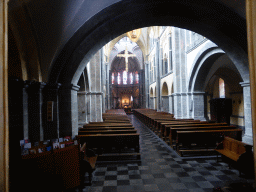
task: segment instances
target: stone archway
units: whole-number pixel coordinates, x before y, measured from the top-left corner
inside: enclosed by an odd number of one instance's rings
[[[48,75],[48,83],[55,85],[59,82],[69,92],[73,94],[78,90],[77,83],[86,65],[94,54],[105,44],[116,37],[126,32],[136,28],[140,28],[150,26],[174,26],[191,30],[196,32],[208,38],[215,43],[225,51],[234,63],[240,63],[244,66],[248,66],[247,51],[247,46],[246,41],[240,41],[247,38],[245,19],[224,4],[213,1],[209,2],[201,1],[192,2],[188,1],[156,1],[152,2],[129,0],[131,1],[120,1],[113,4],[112,3],[99,5],[97,14],[92,12],[89,18],[84,17],[81,21],[80,25],[73,34],[70,32],[68,41],[63,41],[59,49],[55,52],[47,65],[51,65]],[[76,134],[76,122],[70,119],[70,123],[64,122],[59,124],[66,133]],[[72,109],[72,105],[78,101],[71,99],[71,105],[65,105],[70,108],[61,110],[71,112],[73,117]],[[212,21],[213,16],[220,19]],[[169,7],[169,11],[165,12],[166,7]]]
[[[168,94],[169,90],[168,92],[168,87],[166,82],[165,81],[162,85],[161,97],[162,107],[161,111],[169,112],[169,98]]]
[[[149,103],[149,107],[150,109],[154,109],[154,94],[152,86],[150,90],[150,96],[149,94],[150,98]]]

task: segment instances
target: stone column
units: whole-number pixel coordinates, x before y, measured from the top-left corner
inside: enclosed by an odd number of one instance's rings
[[[114,98],[112,97],[112,93],[113,87],[112,89],[112,84],[110,84],[109,87],[109,109],[115,108],[114,107]]]
[[[103,121],[102,116],[102,97],[103,93],[101,92],[91,92],[87,94],[91,95],[90,96],[90,101],[91,99],[90,106],[91,111],[90,114],[90,122],[101,122]]]
[[[159,37],[156,41],[156,52],[155,56],[156,66],[156,94],[157,103],[156,101],[157,106],[156,107],[157,111],[161,111],[161,98],[160,85],[161,81],[160,70],[160,66],[161,58],[159,57],[160,47],[160,42]]]
[[[33,82],[29,82],[29,85],[27,89],[28,97],[28,131],[30,142],[43,141],[44,137],[43,130],[43,119],[42,115],[43,109],[43,96],[42,91],[45,86],[45,83],[41,82],[35,82],[31,81]]]
[[[111,95],[110,88],[110,84],[112,83],[111,81],[111,77],[109,71],[109,65],[110,64],[106,63],[106,70],[105,72],[106,76],[105,80],[106,78],[106,91],[105,100],[106,110],[109,110],[110,108],[110,93]]]
[[[91,113],[91,96],[90,92],[87,92],[86,95],[86,102],[87,116],[87,123],[91,122],[90,121]]]
[[[162,96],[162,111],[167,112],[169,112],[169,97],[167,96]]]
[[[43,90],[43,128],[44,140],[52,139],[60,137],[59,136],[59,107],[58,109],[59,103],[58,94],[58,90],[61,85],[61,84],[57,83],[59,84],[46,84],[46,85]],[[47,102],[49,101],[53,102],[53,116],[52,121],[47,119]]]
[[[173,80],[173,91],[174,91],[172,95],[173,95],[174,105],[174,117],[176,118],[180,118],[182,117],[181,110],[182,106],[181,105],[181,101],[180,94],[182,90],[181,89],[181,80],[180,73],[181,75],[180,68],[180,64],[181,66],[180,59],[180,29],[178,28],[172,28],[171,39],[172,37],[172,42],[173,68],[173,75],[174,73]]]
[[[187,77],[186,52],[186,48],[185,43],[186,45],[186,41],[185,36],[186,38],[185,31],[187,30],[183,29],[180,29],[179,32],[180,50],[180,56],[179,60],[180,70],[180,84],[181,96],[182,118],[186,118],[188,117],[187,110],[188,106],[187,105]]]
[[[81,127],[85,124],[87,124],[87,110],[86,99],[87,95],[86,97],[86,92],[84,91],[78,91],[77,94],[78,98],[77,96],[77,101],[79,105],[78,106],[78,126]]]
[[[173,61],[172,57],[173,59],[172,52],[172,38],[170,33],[169,36],[170,34],[169,39],[169,64],[168,68],[169,70],[168,69],[169,72],[173,71]]]
[[[245,128],[245,132],[243,138],[243,142],[251,144],[253,144],[253,140],[252,123],[252,118],[251,109],[252,111],[251,104],[250,87],[250,83],[248,82],[243,82],[241,83],[240,83],[243,88],[243,92],[244,106],[244,116]]]
[[[205,115],[206,108],[205,103],[205,92],[194,92],[193,94],[192,92],[193,100],[193,118],[199,120],[203,121],[206,120]]]
[[[174,114],[174,108],[173,110],[174,104],[173,99],[173,95],[169,95],[168,97],[169,101],[169,111],[167,111],[171,114]]]
[[[102,52],[100,49],[92,58],[90,62],[90,93],[89,91],[90,97],[90,122],[97,122],[102,121],[102,99],[103,95],[102,88],[101,74],[102,74],[101,70],[102,56]]]
[[[187,104],[188,108],[187,106],[188,112],[187,110],[188,118],[193,118],[192,111],[193,113],[193,104],[192,97],[192,93],[187,93]]]
[[[179,119],[182,118],[181,107],[181,94],[179,93],[173,93],[172,96],[173,96],[174,106],[174,114],[175,118]]]
[[[181,112],[182,118],[188,118],[187,107],[188,109],[187,100],[187,93],[181,93],[181,101],[182,111]]]
[[[78,97],[77,98],[77,93],[80,87],[77,85],[69,84],[71,85],[63,85],[60,90],[59,93],[59,125],[60,129],[59,130],[59,137],[72,136],[72,138],[79,133],[78,132],[78,105],[77,101]]]
[[[145,63],[145,105],[142,107],[146,108],[150,108],[149,105],[149,64],[147,63]]]
[[[106,91],[106,68],[104,62],[104,52],[102,48],[100,53],[101,55],[101,63],[100,61],[101,67],[101,84],[102,100],[102,113],[105,113],[106,111],[105,105]]]
[[[28,124],[29,126],[28,118],[29,120],[28,113],[28,95],[27,90],[28,86],[26,82],[26,80],[23,85],[22,93],[23,97],[22,96],[23,102],[23,138],[21,139],[29,138],[29,133],[28,129],[29,131]]]
[[[139,75],[139,108],[142,108],[144,106],[145,100],[145,94],[144,90],[145,82],[145,77],[144,73],[145,74],[143,70],[140,70]]]

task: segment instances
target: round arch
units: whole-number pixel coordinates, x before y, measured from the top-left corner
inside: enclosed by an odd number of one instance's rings
[[[154,94],[153,89],[151,86],[150,93],[150,97],[153,97]]]
[[[240,62],[242,67],[248,67],[247,48],[246,20],[225,4],[214,1],[171,1],[157,1],[149,2],[137,0],[127,0],[118,2],[100,11],[81,26],[65,45],[60,53],[53,62],[48,79],[48,81],[54,83],[58,82],[64,84],[77,84],[80,76],[86,64],[94,54],[98,50],[109,41],[122,34],[135,28],[160,25],[165,26],[174,26],[191,30],[196,32],[208,38],[222,48],[237,66]],[[169,11],[163,11],[167,6]]]
[[[162,85],[162,96],[168,96],[168,86],[166,82],[165,81]]]
[[[220,68],[225,66],[233,70],[235,70],[236,73],[240,75],[241,82],[242,81],[249,81],[249,74],[248,67],[243,70],[238,64],[238,67],[233,63],[221,49],[215,46],[213,47],[208,47],[203,53],[201,52],[197,55],[190,73],[189,83],[188,86],[188,90],[191,92],[204,92],[205,89],[209,81],[215,72]],[[208,46],[210,45],[205,45]],[[211,71],[210,73],[208,72]]]

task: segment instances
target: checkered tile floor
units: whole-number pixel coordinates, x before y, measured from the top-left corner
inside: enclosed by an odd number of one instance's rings
[[[137,192],[148,191],[159,191],[163,192],[167,191],[174,192],[202,192],[207,191],[212,192],[214,188],[227,186],[231,183],[246,183],[250,185],[254,183],[254,179],[246,179],[242,177],[239,177],[239,172],[234,168],[229,169],[227,164],[223,162],[216,163],[216,158],[182,158],[179,156],[149,129],[134,116],[130,115],[131,120],[140,135],[140,141],[141,159],[140,161],[97,163],[95,172],[94,172],[91,186],[86,186],[82,189],[75,189],[76,191],[93,192],[113,192],[117,191],[124,192],[139,191]]]

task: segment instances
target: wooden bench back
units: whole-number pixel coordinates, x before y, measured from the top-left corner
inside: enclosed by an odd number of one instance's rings
[[[229,150],[230,152],[240,155],[244,153],[246,151],[245,146],[246,144],[242,142],[229,137],[224,137],[223,144],[223,149]]]

